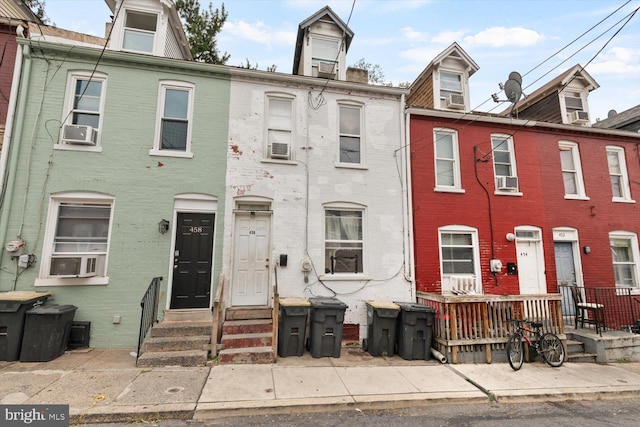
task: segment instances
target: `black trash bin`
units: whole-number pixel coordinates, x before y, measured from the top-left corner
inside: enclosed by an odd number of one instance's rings
[[[26,312],[34,307],[45,303],[51,294],[50,292],[12,291],[8,292],[0,292],[0,361],[14,361],[19,360]]]
[[[310,312],[310,352],[313,358],[326,357],[340,357],[344,315],[347,305],[336,298],[318,297],[310,298],[311,309]]]
[[[397,331],[398,353],[404,360],[429,360],[431,356],[432,337],[435,312],[434,308],[412,303],[402,303],[398,302],[396,303],[400,308],[400,312],[397,323]]]
[[[395,354],[396,336],[396,323],[400,308],[397,304],[389,302],[371,301],[366,301],[367,309],[367,316],[368,334],[367,338],[363,340],[363,350],[367,351],[374,356],[392,356]]]
[[[34,308],[26,312],[26,319],[24,329],[24,334],[20,356],[20,362],[44,362],[52,360],[62,355],[66,349],[73,320],[77,307],[72,305],[65,305],[49,304]]]
[[[302,356],[304,352],[304,348],[306,337],[307,320],[310,309],[310,304],[308,300],[301,298],[284,298],[279,301],[278,354],[281,357],[296,356]]]

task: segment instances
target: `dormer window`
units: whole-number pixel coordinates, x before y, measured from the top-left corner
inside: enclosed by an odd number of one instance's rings
[[[313,76],[333,79],[338,73],[338,58],[340,46],[340,40],[332,40],[314,37],[312,40],[312,60]]]
[[[462,75],[457,73],[447,72],[442,71],[439,73],[440,79],[440,94],[441,108],[456,109],[465,109],[464,95],[462,81]]]
[[[157,25],[157,15],[153,14],[130,11],[127,11],[124,33],[123,44],[123,49],[128,50],[142,52],[152,53],[154,49],[154,41]]]
[[[590,122],[588,113],[585,107],[586,102],[583,102],[582,93],[575,91],[564,91],[563,95],[566,113],[567,122],[571,124],[587,124]]]

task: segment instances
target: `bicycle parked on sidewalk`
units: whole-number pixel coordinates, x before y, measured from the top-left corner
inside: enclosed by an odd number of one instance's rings
[[[511,368],[517,371],[521,368],[524,360],[524,340],[528,344],[530,351],[534,351],[542,356],[545,362],[553,367],[560,367],[563,363],[565,359],[565,349],[559,337],[552,333],[542,333],[541,329],[544,324],[526,320],[509,319],[509,322],[513,323],[516,329],[514,333],[509,338],[506,345],[506,350]],[[526,333],[533,333],[533,339],[529,338]],[[528,324],[531,328],[527,327]]]

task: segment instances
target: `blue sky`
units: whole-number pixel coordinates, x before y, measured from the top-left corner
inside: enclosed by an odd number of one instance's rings
[[[640,104],[640,11],[622,28],[629,15],[640,6],[640,0],[508,0],[492,1],[470,0],[357,0],[348,24],[355,34],[346,60],[350,65],[363,58],[369,63],[379,65],[386,80],[395,83],[414,80],[431,60],[454,41],[458,42],[481,68],[470,80],[472,108],[482,111],[501,112],[507,105],[495,105],[490,95],[499,91],[498,84],[506,81],[510,72],[517,71],[523,75],[524,93],[529,93],[577,63],[583,65],[601,87],[590,94],[589,103],[592,118],[606,118],[608,110],[614,109],[619,112]],[[275,64],[278,72],[291,73],[295,40],[298,24],[327,4],[347,23],[353,0],[282,0],[228,0],[223,3],[228,13],[227,21],[218,38],[219,49],[231,55],[228,65],[240,65],[248,60],[262,69]],[[104,36],[104,25],[109,19],[110,11],[103,0],[46,0],[48,18],[59,27],[85,33]],[[622,9],[557,55],[553,55],[606,17],[622,5]],[[214,8],[220,7],[222,1],[212,1]],[[199,0],[206,7],[210,0]]]

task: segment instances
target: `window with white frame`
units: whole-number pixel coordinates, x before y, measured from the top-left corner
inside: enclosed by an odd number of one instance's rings
[[[50,202],[40,276],[36,282],[37,285],[74,284],[106,284],[107,255],[109,250],[110,234],[113,212],[114,198],[96,193],[80,192],[78,193],[64,193],[52,197]]]
[[[339,162],[345,164],[363,164],[362,124],[362,106],[355,105],[339,104]]]
[[[293,106],[293,97],[269,95],[267,97],[267,154],[267,158],[271,159],[288,160],[292,160],[293,126],[294,121]]]
[[[475,228],[464,226],[447,226],[439,228],[440,259],[443,291],[448,292],[455,292],[459,291],[470,292],[478,292],[480,287],[478,281],[480,276],[479,269],[479,252],[477,231]]]
[[[457,190],[461,190],[461,183],[458,142],[457,133],[455,130],[440,128],[434,129],[434,147],[435,169],[435,176],[436,190],[446,191]]]
[[[64,114],[59,143],[55,148],[75,149],[95,151],[100,145],[99,137],[102,124],[107,75],[100,73],[92,73],[88,71],[75,71],[68,74]]]
[[[626,166],[625,153],[623,147],[611,146],[606,147],[609,173],[613,196],[612,201],[631,201],[631,197],[629,183]]]
[[[192,118],[194,85],[186,82],[168,81],[162,81],[160,85],[158,98],[156,132],[154,147],[149,154],[183,157],[192,157],[191,146]]]
[[[565,198],[572,199],[586,199],[586,196],[578,147],[577,143],[566,141],[559,141],[559,147],[560,157],[565,193]]]
[[[138,11],[126,10],[125,25],[123,39],[123,49],[128,50],[141,52],[152,53],[154,49],[154,42],[157,26],[158,17],[156,14],[137,12]]]
[[[509,135],[496,134],[491,136],[494,172],[497,192],[511,192],[518,191],[519,187],[516,167],[513,138]]]
[[[314,77],[335,78],[339,71],[339,63],[340,41],[339,39],[328,39],[316,37],[312,37],[312,74]]]
[[[364,272],[363,263],[363,252],[364,248],[363,231],[363,219],[364,209],[331,208],[327,207],[325,211],[325,274],[360,274]]]
[[[623,231],[616,231],[609,234],[615,281],[616,286],[621,287],[625,287],[638,288],[638,261],[639,257],[638,250],[638,239],[635,233]]]
[[[445,108],[450,108],[459,109],[465,105],[462,81],[463,83],[462,75],[459,73],[441,71],[439,72],[440,84],[440,94],[441,106]]]

